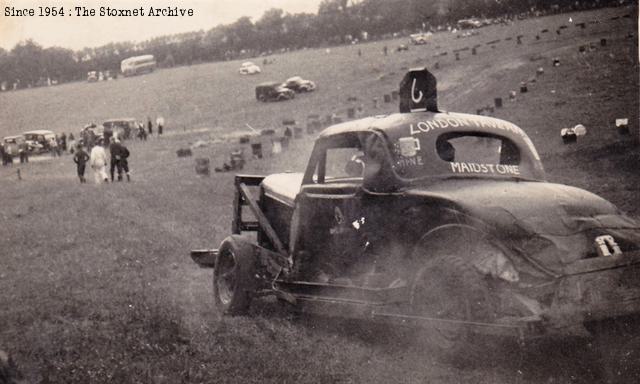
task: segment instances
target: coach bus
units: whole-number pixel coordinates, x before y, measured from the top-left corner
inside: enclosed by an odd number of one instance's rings
[[[153,55],[144,55],[132,57],[122,60],[121,65],[121,71],[124,76],[131,76],[140,74],[145,73],[153,72],[156,67],[156,63],[155,59]]]

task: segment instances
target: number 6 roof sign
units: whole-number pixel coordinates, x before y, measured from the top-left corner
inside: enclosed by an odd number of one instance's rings
[[[416,68],[409,70],[400,83],[400,88],[399,92],[400,100],[400,112],[404,113],[422,111],[438,112],[437,101],[437,82],[435,76],[424,68]]]

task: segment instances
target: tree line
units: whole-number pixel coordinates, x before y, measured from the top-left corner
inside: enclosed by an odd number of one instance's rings
[[[470,17],[491,18],[502,17],[510,19],[520,15],[540,12],[544,13],[616,5],[630,1],[623,0],[597,0],[585,1],[563,0],[322,0],[316,14],[304,13],[290,14],[276,8],[267,10],[260,19],[254,22],[248,17],[242,17],[230,24],[217,26],[207,31],[199,31],[156,37],[140,43],[128,42],[112,43],[95,48],[87,48],[77,51],[58,47],[44,48],[32,40],[21,42],[8,52],[0,47],[0,83],[3,89],[23,88],[86,79],[87,72],[97,70],[119,72],[121,61],[127,57],[144,54],[153,54],[161,67],[168,67],[249,57],[295,49],[350,43],[365,39],[379,39],[395,33],[408,33],[424,30],[435,30],[438,26],[455,25],[457,20]]]

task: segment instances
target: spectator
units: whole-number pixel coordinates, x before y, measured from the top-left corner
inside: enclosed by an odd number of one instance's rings
[[[8,165],[7,160],[7,155],[5,150],[4,145],[0,144],[0,155],[2,159],[2,165],[4,166]]]
[[[60,137],[60,147],[61,151],[66,152],[67,150],[67,137],[65,133],[63,132]]]
[[[20,163],[28,163],[28,147],[27,143],[23,140],[18,145],[18,151],[20,159]]]
[[[82,145],[78,145],[77,150],[72,160],[77,164],[77,173],[81,183],[86,183],[86,180],[84,176],[87,161],[90,161],[90,157],[83,149]]]
[[[137,137],[141,140],[147,141],[147,134],[142,123],[138,123],[138,132]]]
[[[50,140],[49,143],[49,150],[53,157],[59,155],[59,148],[58,141],[59,139],[57,135],[56,136],[56,137]]]
[[[76,145],[80,143],[76,143],[75,139],[72,133],[70,133],[68,139],[68,148],[70,153],[73,154],[76,150]]]
[[[158,136],[161,136],[163,132],[164,120],[164,118],[160,116],[156,118],[156,123],[158,131]]]
[[[120,168],[118,171],[119,175],[119,181],[120,179],[120,175],[123,170],[129,183],[130,179],[130,173],[128,163],[128,158],[130,154],[130,153],[127,147],[122,143],[120,145],[121,150],[120,154],[120,158],[119,162]]]
[[[147,125],[148,129],[148,133],[150,137],[153,133],[153,125],[151,120],[149,116],[148,118]]]
[[[122,161],[125,149],[121,144],[114,136],[111,140],[110,149],[110,172],[111,180],[113,183],[115,174],[116,168],[118,173],[118,181],[122,181]]]
[[[102,138],[99,138],[96,145],[92,148],[90,156],[90,164],[93,170],[94,174],[94,179],[97,185],[104,181],[105,183],[108,182],[108,176],[106,171],[107,161],[107,156],[105,151],[103,147],[103,142]]]

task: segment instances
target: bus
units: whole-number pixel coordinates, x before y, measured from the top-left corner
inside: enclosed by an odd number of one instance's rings
[[[155,59],[153,55],[144,55],[132,57],[122,60],[121,65],[121,71],[124,76],[131,76],[140,74],[145,73],[153,72],[156,67],[156,63]]]

